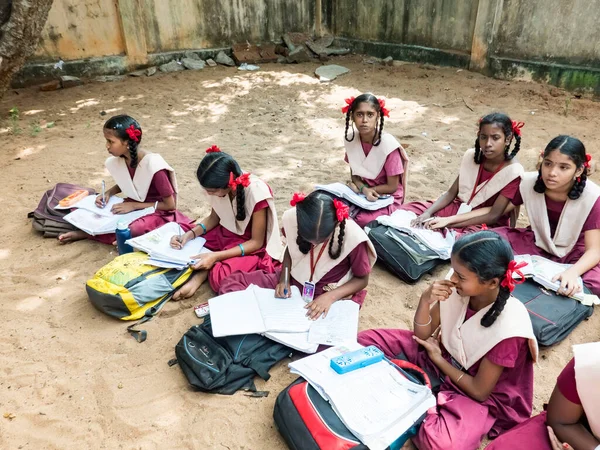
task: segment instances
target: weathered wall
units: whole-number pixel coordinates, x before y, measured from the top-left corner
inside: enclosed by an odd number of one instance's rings
[[[479,0],[329,0],[325,2],[332,8],[331,28],[334,35],[347,38],[427,47],[469,53],[471,49],[473,30]]]
[[[547,61],[571,65],[600,66],[600,1],[596,0],[504,0],[498,31],[494,39],[493,53],[498,56],[533,61]]]

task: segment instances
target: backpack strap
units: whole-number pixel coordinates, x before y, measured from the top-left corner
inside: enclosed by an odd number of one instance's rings
[[[136,329],[138,326],[151,320],[159,313],[162,308],[172,297],[175,291],[165,296],[162,300],[155,305],[145,311],[144,317],[135,323],[127,327],[127,332],[139,343],[144,342],[147,338],[147,330],[140,330]]]
[[[241,364],[246,367],[250,368],[256,372],[258,376],[259,376],[264,380],[266,381],[270,379],[270,375],[267,370],[265,372],[264,368],[259,365],[255,364],[255,358],[261,354],[259,354],[254,357],[254,358],[248,357],[241,361]]]

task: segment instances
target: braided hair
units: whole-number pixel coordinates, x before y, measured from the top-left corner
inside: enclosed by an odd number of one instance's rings
[[[321,191],[314,191],[296,205],[296,209],[298,228],[298,234],[296,242],[300,250],[303,254],[308,254],[311,248],[311,241],[315,242],[322,241],[331,235],[328,248],[328,253],[331,259],[336,259],[340,257],[343,245],[345,233],[346,219],[341,222],[337,221],[336,210],[331,196]],[[335,233],[337,224],[339,223],[339,230],[337,240],[337,249],[334,250]]]
[[[543,154],[544,159],[552,152],[556,150],[570,158],[576,166],[577,170],[581,169],[586,161],[586,150],[584,145],[579,139],[565,135],[559,135],[550,141],[546,147]],[[584,169],[580,176],[574,181],[573,185],[568,194],[568,198],[572,200],[578,199],[583,192],[587,181],[587,171]],[[538,177],[534,186],[534,191],[538,193],[544,193],[546,189],[542,176],[543,160],[538,172]]]
[[[482,231],[465,235],[456,241],[452,249],[452,255],[458,258],[471,272],[475,273],[481,282],[489,281],[495,278],[501,281],[505,278],[509,264],[514,258],[513,252],[509,244],[495,232],[489,231]],[[510,291],[507,287],[500,285],[498,295],[492,306],[483,316],[480,323],[485,327],[490,327],[502,312],[510,295]]]
[[[353,120],[352,116],[356,108],[362,103],[368,103],[373,106],[379,115],[379,122],[376,126],[375,133],[371,144],[375,146],[379,145],[381,141],[381,137],[384,126],[384,115],[382,111],[377,97],[370,93],[366,93],[360,95],[354,99],[354,101],[350,104],[346,114],[345,137],[346,141],[350,142],[354,140],[355,136],[355,131],[352,121],[352,136],[348,138],[348,131],[350,127],[350,121]]]
[[[480,164],[483,159],[479,141],[479,132],[482,126],[492,124],[496,125],[502,128],[506,141],[513,135],[515,143],[512,152],[509,152],[510,148],[510,143],[505,146],[504,160],[507,161],[511,160],[516,156],[520,149],[521,143],[521,136],[513,132],[512,121],[508,116],[502,113],[492,113],[485,116],[480,120],[479,125],[478,132],[475,143],[475,151],[474,160],[476,164]]]
[[[197,177],[201,186],[206,189],[224,189],[228,188],[230,176],[232,172],[235,178],[241,176],[243,172],[238,164],[232,156],[223,152],[214,152],[212,153],[207,153],[201,161],[197,170]],[[246,217],[245,200],[245,188],[240,184],[238,184],[235,191],[237,206],[236,220],[240,221],[244,221]]]
[[[116,136],[122,141],[127,142],[127,147],[129,151],[131,160],[130,165],[131,168],[136,168],[138,163],[138,147],[142,139],[142,129],[138,122],[130,116],[126,115],[118,115],[112,117],[106,121],[103,128],[113,130]],[[139,131],[138,141],[131,139],[126,130],[132,126],[133,125],[134,129]]]

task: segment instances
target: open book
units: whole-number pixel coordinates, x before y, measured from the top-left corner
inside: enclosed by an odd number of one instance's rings
[[[102,208],[97,207],[95,202],[97,196],[93,195],[88,195],[82,199],[78,202],[72,205],[67,207],[63,207],[58,205],[54,208],[58,210],[79,209],[84,209],[91,212],[101,216],[109,217],[113,215],[111,211],[113,206],[124,202],[123,198],[116,196],[111,196],[109,200],[106,205]]]
[[[108,206],[101,210],[101,215],[86,208],[79,208],[63,217],[65,220],[74,226],[90,235],[98,235],[114,233],[117,227],[117,222],[124,222],[128,225],[137,219],[155,212],[154,206],[145,209],[133,211],[125,214],[113,214]],[[87,196],[86,198],[93,198],[93,196]]]
[[[205,239],[200,237],[188,241],[182,249],[175,249],[171,247],[170,242],[172,236],[178,236],[183,234],[183,230],[180,225],[174,222],[170,222],[152,231],[141,236],[127,240],[126,243],[135,249],[147,253],[150,257],[148,264],[165,268],[173,268],[182,269],[193,263],[192,258],[198,254],[210,252],[210,250],[204,249]]]
[[[343,374],[336,373],[330,366],[330,360],[334,357],[363,347],[359,344],[355,343],[337,347],[333,347],[321,352],[293,362],[289,364],[291,372],[303,377],[330,403],[333,409],[344,424],[360,441],[372,450],[382,450],[386,448],[409,429],[430,408],[436,406],[436,400],[428,387],[409,381],[392,365],[386,360]]]
[[[377,200],[373,202],[369,201],[364,195],[355,193],[351,188],[344,184],[339,182],[326,185],[316,185],[314,190],[319,190],[327,192],[344,199],[353,204],[365,210],[378,210],[393,204],[394,200],[393,196],[390,195],[381,197]]]

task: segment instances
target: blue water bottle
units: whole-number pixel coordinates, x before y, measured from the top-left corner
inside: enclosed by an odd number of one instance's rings
[[[131,232],[127,223],[123,221],[119,221],[117,224],[116,235],[116,239],[117,243],[118,251],[120,255],[133,252],[133,248],[129,245],[124,242],[131,238]]]

